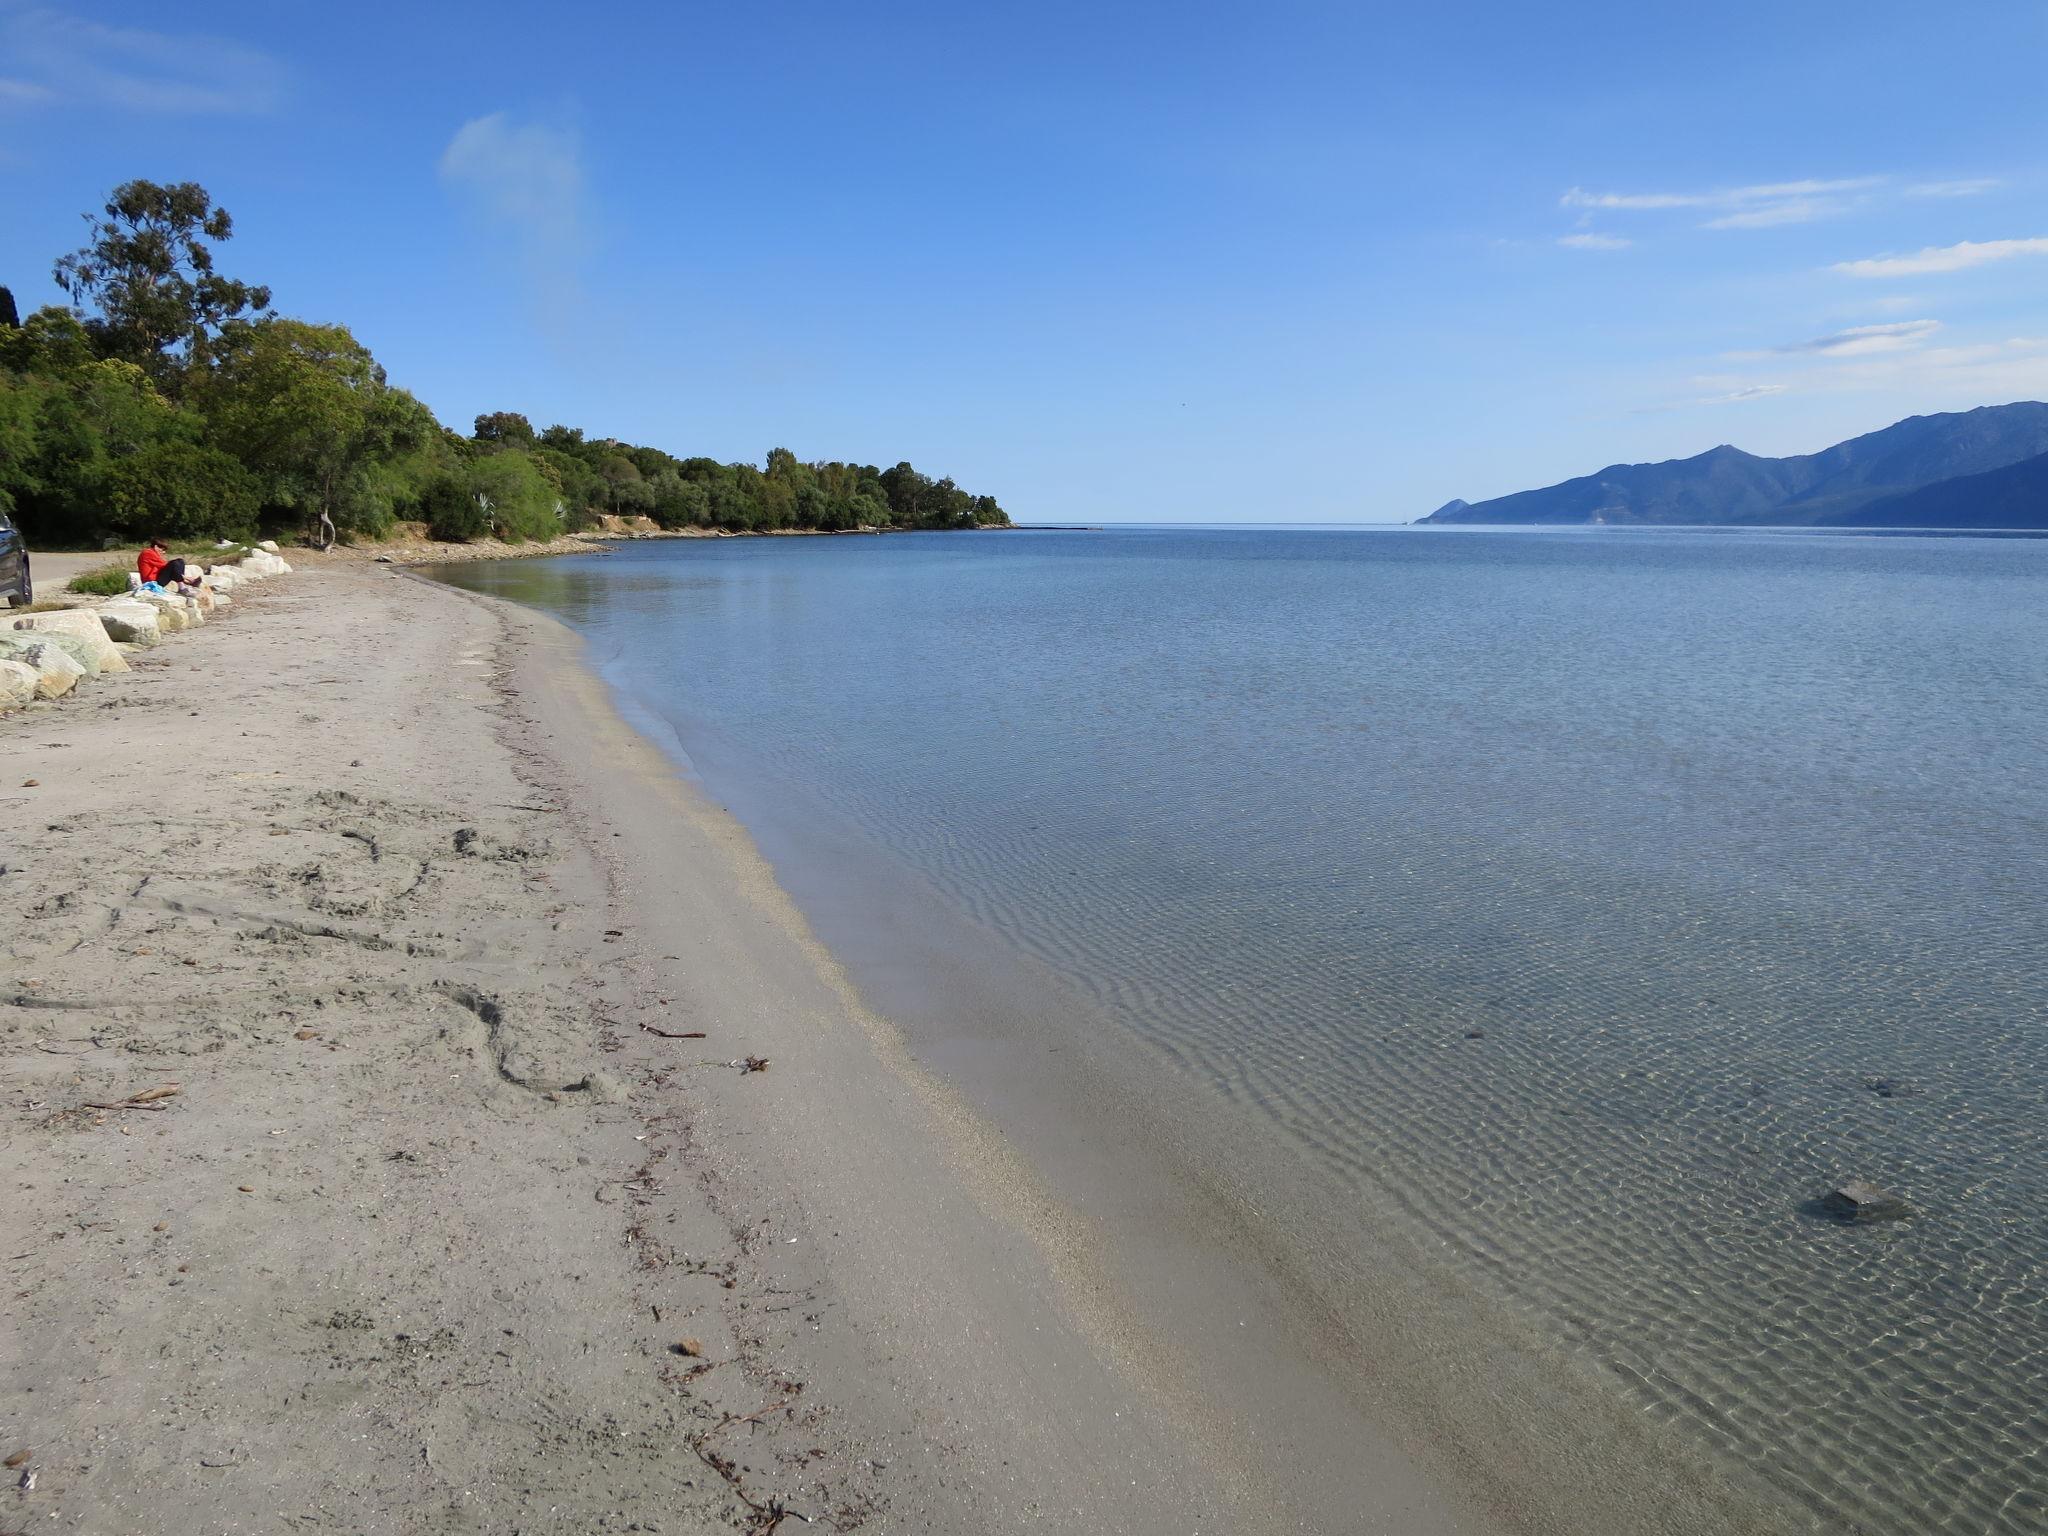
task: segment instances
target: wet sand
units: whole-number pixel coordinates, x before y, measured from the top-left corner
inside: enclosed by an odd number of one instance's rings
[[[34,1488],[3,1494],[13,1526],[133,1530],[787,1530],[798,1521],[865,1531],[1487,1531],[1503,1522],[1455,1501],[1394,1437],[1299,1398],[1247,1438],[1242,1404],[1289,1401],[1284,1368],[1225,1403],[1210,1388],[1215,1339],[1164,1326],[1109,1257],[1115,1234],[1060,1200],[988,1122],[911,1058],[894,1028],[863,1005],[737,826],[621,722],[566,631],[544,618],[355,560],[318,561],[87,694],[0,721],[0,1102],[10,1189],[0,1457],[26,1449]],[[96,1108],[175,1083],[152,1107]]]

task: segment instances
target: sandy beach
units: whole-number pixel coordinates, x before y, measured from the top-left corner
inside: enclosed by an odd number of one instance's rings
[[[554,622],[360,560],[317,561],[77,699],[0,720],[0,921],[7,961],[0,1011],[10,1222],[1,1454],[11,1458],[10,1526],[104,1531],[724,1529],[1190,1531],[1475,1529],[1387,1444],[1358,1447],[1369,1480],[1306,1497],[1184,1385],[1174,1346],[1145,1333],[1098,1261],[1098,1240],[860,1004],[736,826],[625,726]]]

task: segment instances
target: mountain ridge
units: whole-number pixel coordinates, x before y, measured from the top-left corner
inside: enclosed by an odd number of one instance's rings
[[[1692,457],[1640,464],[1612,464],[1589,475],[1476,503],[1453,501],[1417,521],[1424,523],[1860,526],[1859,513],[1884,506],[1886,519],[1905,515],[1894,503],[1940,484],[1992,475],[2048,454],[2048,403],[2023,401],[1965,411],[1914,416],[1806,455],[1767,459],[1723,443]],[[2037,514],[2026,512],[2026,475],[1995,485],[2005,516],[2031,516],[2033,521],[1995,525],[2048,527],[2048,499]],[[1933,526],[1968,526],[1968,506],[1956,497],[1931,497],[1918,504],[1924,513],[1950,519]]]

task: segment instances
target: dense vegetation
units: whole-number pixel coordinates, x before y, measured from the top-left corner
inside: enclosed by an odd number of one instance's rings
[[[876,527],[968,528],[1009,522],[998,503],[911,468],[804,462],[778,447],[761,467],[674,456],[558,424],[536,431],[524,415],[498,411],[478,417],[468,438],[443,427],[424,404],[397,386],[347,329],[275,315],[268,288],[229,279],[215,269],[215,246],[232,238],[232,220],[199,185],[131,182],[117,188],[91,226],[88,246],[55,262],[54,276],[73,303],[19,316],[11,293],[0,287],[0,503],[36,542],[61,546],[117,537],[235,537],[300,528],[323,537],[380,536],[399,520],[424,521],[436,537],[536,539],[593,526],[603,514],[647,517],[666,528],[693,526],[739,531]]]

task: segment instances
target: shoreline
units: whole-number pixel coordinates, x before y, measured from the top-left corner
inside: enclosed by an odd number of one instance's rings
[[[1802,1518],[1754,1477],[1627,1399],[1579,1354],[1582,1341],[1540,1328],[1497,1286],[1497,1254],[1463,1251],[1449,1231],[1395,1187],[1358,1187],[1311,1166],[1275,1135],[1239,1139],[1224,1106],[1170,1053],[1147,1048],[1018,953],[988,964],[991,936],[907,871],[891,880],[850,845],[807,846],[820,824],[777,825],[768,786],[705,780],[674,724],[617,682],[611,697],[701,795],[732,799],[743,839],[796,907],[827,961],[931,1074],[1027,1167],[1052,1205],[1090,1218],[1094,1292],[1125,1299],[1132,1336],[1201,1343],[1174,1361],[1174,1391],[1209,1405],[1215,1441],[1259,1446],[1308,1530],[1368,1528],[1370,1517],[1335,1501],[1364,1487],[1396,1490],[1406,1504],[1385,1529],[1507,1530],[1772,1531],[1802,1528]],[[814,878],[821,868],[860,871],[858,889]],[[1333,1502],[1303,1504],[1309,1486]]]
[[[10,803],[0,900],[10,938],[0,1045],[10,1117],[1,1153],[37,1227],[10,1247],[8,1402],[0,1433],[37,1476],[16,1514],[119,1530],[168,1499],[193,1530],[299,1512],[365,1531],[453,1524],[564,1531],[657,1518],[662,1529],[766,1529],[779,1508],[860,1530],[1310,1530],[1249,1449],[1217,1442],[1102,1285],[1096,1234],[1049,1199],[999,1138],[910,1061],[819,950],[741,831],[626,725],[560,625],[420,579],[313,559],[300,576],[104,689],[98,710],[31,710],[0,724],[0,798]],[[1428,1500],[1416,1479],[1387,1493],[1386,1516]]]
[[[223,1523],[289,1507],[344,1511],[347,1528],[409,1530],[434,1500],[490,1529],[583,1530],[653,1515],[664,1529],[762,1529],[779,1506],[853,1530],[1509,1531],[1767,1529],[1711,1519],[1740,1501],[1654,1455],[1623,1473],[1590,1449],[1650,1451],[1663,1432],[1576,1412],[1570,1362],[1501,1350],[1483,1300],[1441,1267],[1389,1248],[1384,1271],[1328,1291],[1265,1240],[1262,1206],[1327,1202],[1331,1220],[1358,1221],[1343,1192],[1256,1176],[1191,1181],[1173,1157],[1207,1135],[1192,1097],[1120,1102],[1096,1055],[1000,1059],[1003,1092],[979,1092],[865,998],[742,826],[625,717],[573,631],[544,614],[360,559],[319,558],[193,639],[172,668],[146,659],[91,712],[32,711],[0,725],[0,791],[35,806],[0,842],[11,986],[0,1007],[10,1174],[51,1204],[50,1230],[16,1256],[10,1329],[28,1340],[0,1437],[34,1450],[38,1504],[114,1529],[140,1499],[168,1490]],[[181,1083],[169,1110],[75,1111],[73,1100],[116,1104],[162,1080]],[[1452,1390],[1478,1381],[1498,1402],[1461,1422]],[[402,1470],[360,1486],[347,1469],[360,1455]],[[1403,1331],[1419,1315],[1452,1320],[1425,1339]],[[192,859],[164,860],[164,845],[196,834]],[[178,1461],[196,1427],[216,1449]],[[172,1393],[175,1437],[151,1405]]]
[[[781,885],[745,827],[682,775],[668,751],[625,718],[573,631],[537,611],[464,592],[503,611],[525,648],[514,687],[551,702],[534,723],[553,740],[566,728],[586,741],[598,773],[583,788],[610,818],[688,827],[697,858],[722,865],[711,882],[722,916],[740,899],[739,921],[717,936],[728,970],[718,986],[749,996],[772,990],[788,1005],[793,971],[809,1017],[784,1023],[780,1050],[828,1055],[802,1083],[802,1119],[832,1129],[827,1146],[779,1139],[766,1159],[744,1117],[726,1127],[738,1140],[719,1156],[717,1130],[698,1126],[713,1162],[726,1168],[758,1159],[773,1171],[749,1193],[779,1210],[796,1190],[809,1209],[856,1210],[885,1226],[886,1238],[817,1230],[833,1291],[880,1351],[863,1361],[808,1359],[805,1369],[850,1393],[886,1357],[898,1378],[892,1387],[924,1417],[951,1400],[947,1440],[982,1482],[932,1530],[1034,1528],[1269,1531],[1380,1528],[1414,1534],[1492,1529],[1444,1500],[1398,1448],[1367,1433],[1346,1448],[1379,1497],[1361,1510],[1358,1486],[1309,1486],[1287,1441],[1326,1439],[1305,1425],[1268,1444],[1222,1406],[1196,1357],[1226,1343],[1221,1326],[1195,1347],[1133,1304],[1110,1253],[1116,1240],[1097,1218],[1056,1197],[1033,1164],[955,1086],[918,1062],[902,1029],[872,1008]],[[672,857],[634,866],[623,879],[632,911],[677,913]],[[708,910],[683,924],[703,940],[714,923]],[[1272,1406],[1301,1410],[1299,1379]],[[1024,1483],[1023,1503],[1003,1485]],[[962,1381],[984,1384],[963,1398]]]

